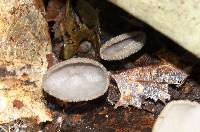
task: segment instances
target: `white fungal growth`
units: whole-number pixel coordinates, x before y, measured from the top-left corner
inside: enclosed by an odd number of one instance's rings
[[[179,101],[173,101],[169,103],[165,107],[162,111],[155,123],[153,128],[153,132],[200,132],[200,104],[196,103],[198,102],[185,101],[181,100]]]
[[[43,87],[46,92],[55,97],[61,100],[69,102],[84,101],[90,100],[98,97],[102,95],[106,92],[108,87],[109,81],[108,73],[104,66],[97,62],[93,60],[85,58],[74,58],[69,60],[60,63],[56,65],[49,69],[43,80]]]
[[[145,38],[146,38],[144,33],[142,32],[131,32],[133,33],[128,33],[122,34],[118,36],[111,39],[104,44],[103,45],[100,49],[100,55],[102,59],[107,60],[120,60],[125,58],[137,52],[144,46]]]

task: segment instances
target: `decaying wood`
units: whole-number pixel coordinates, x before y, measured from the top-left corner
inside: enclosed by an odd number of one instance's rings
[[[42,91],[41,84],[42,78],[47,69],[48,63],[46,57],[47,54],[50,54],[51,50],[50,39],[48,32],[48,28],[46,20],[44,18],[44,12],[43,1],[39,0],[0,0],[0,49],[1,47],[0,54],[0,103],[0,123],[4,123],[9,122],[15,120],[19,118],[30,117],[34,117],[40,122],[47,121],[51,120],[51,114],[42,101]]]

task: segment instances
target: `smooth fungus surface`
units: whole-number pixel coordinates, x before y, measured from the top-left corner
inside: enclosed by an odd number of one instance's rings
[[[108,79],[104,69],[102,69],[102,67],[88,63],[74,63],[65,65],[53,70],[47,76],[44,80],[43,85],[45,91],[61,100],[66,101],[83,101],[90,100],[102,95],[106,92],[107,88]]]

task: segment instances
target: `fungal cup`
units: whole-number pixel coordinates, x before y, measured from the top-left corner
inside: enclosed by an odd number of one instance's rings
[[[109,83],[109,74],[104,66],[98,62],[90,59],[84,58],[73,58],[68,60],[67,60],[55,65],[48,70],[43,79],[43,83],[42,85],[44,89],[44,91],[57,98],[64,101],[69,102],[87,101],[90,100],[97,98],[102,95],[107,91]]]
[[[120,60],[125,58],[139,51],[144,45],[144,44],[146,37],[144,33],[142,32],[133,32],[129,33],[125,33],[115,37],[111,39],[104,44],[102,46],[100,49],[100,55],[103,60],[110,60],[108,61],[116,60]]]
[[[155,123],[153,128],[153,132],[199,132],[200,130],[200,104],[196,102],[192,102],[187,100],[180,100],[176,101],[173,101],[167,104],[158,117],[158,118]]]

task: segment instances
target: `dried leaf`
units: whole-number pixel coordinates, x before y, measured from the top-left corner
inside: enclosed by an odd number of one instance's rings
[[[159,99],[164,102],[165,102],[166,98],[168,100],[170,99],[170,95],[168,93],[168,85],[170,84],[174,84],[178,86],[182,85],[187,77],[188,75],[182,71],[169,64],[165,62],[165,63],[154,64],[145,66],[131,68],[118,74],[113,74],[112,77],[116,82],[119,89],[121,95],[119,101],[115,104],[115,108],[119,107],[120,106],[125,106],[132,105],[138,108],[141,108],[141,106],[145,99],[149,98],[154,100],[155,102]]]
[[[54,26],[55,33],[58,38],[60,38],[60,34],[63,38],[64,42],[64,59],[68,59],[74,56],[77,52],[81,42],[84,41],[90,41],[92,44],[93,48],[95,52],[95,58],[99,58],[98,57],[100,46],[99,27],[98,23],[96,23],[92,25],[94,27],[88,27],[84,22],[83,24],[79,16],[79,15],[83,15],[85,10],[83,10],[82,6],[77,6],[77,10],[78,10],[80,14],[78,15],[75,11],[72,6],[71,0],[67,0],[66,2],[65,9],[59,14],[62,14],[59,20],[57,20],[55,25]],[[91,25],[91,22],[87,21],[86,20],[87,25],[89,22]],[[85,6],[86,6],[86,3],[83,2]],[[87,5],[88,7],[88,2]],[[85,17],[80,17],[83,18]]]
[[[47,69],[48,63],[46,57],[47,54],[51,53],[51,46],[47,23],[43,15],[44,8],[41,6],[43,1],[37,0],[11,0],[7,1],[3,0],[0,0],[0,7],[1,11],[0,16],[0,21],[2,25],[0,32],[2,32],[0,39],[0,48],[1,46],[0,55],[2,56],[0,59],[0,123],[4,123],[9,122],[15,120],[19,118],[32,117],[36,118],[39,122],[48,121],[52,120],[51,115],[49,111],[45,106],[42,100],[42,96],[43,97],[41,84],[43,75],[44,75]]]

